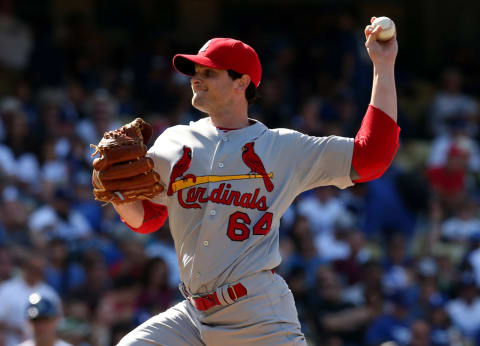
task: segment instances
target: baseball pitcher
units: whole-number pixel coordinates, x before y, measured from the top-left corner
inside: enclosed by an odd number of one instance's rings
[[[102,155],[95,163],[94,180],[96,198],[113,204],[123,221],[136,232],[145,233],[156,231],[165,221],[168,215],[182,281],[180,288],[185,300],[140,325],[121,340],[121,345],[306,345],[305,338],[301,331],[293,297],[283,278],[273,272],[282,260],[279,253],[279,224],[282,215],[299,193],[319,186],[334,185],[342,189],[380,177],[391,163],[398,147],[397,105],[394,75],[394,65],[398,49],[396,37],[381,43],[376,38],[382,27],[365,27],[366,48],[374,66],[374,73],[371,100],[356,138],[310,136],[288,129],[271,129],[248,116],[248,106],[260,84],[262,71],[260,60],[254,49],[243,42],[229,38],[212,38],[194,55],[178,54],[173,59],[173,67],[179,72],[189,76],[193,94],[192,105],[209,116],[185,126],[173,126],[160,135],[147,153],[145,145],[151,133],[147,124],[139,120],[107,135],[96,148]],[[127,159],[120,159],[114,155],[133,144]],[[115,153],[109,154],[112,140]]]

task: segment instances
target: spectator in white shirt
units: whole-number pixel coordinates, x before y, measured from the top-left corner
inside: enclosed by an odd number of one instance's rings
[[[0,287],[0,330],[2,330],[5,336],[5,346],[12,346],[16,345],[32,336],[32,331],[29,326],[25,311],[28,303],[28,299],[31,294],[37,292],[46,297],[55,303],[60,303],[60,298],[54,290],[43,281],[45,262],[44,258],[39,254],[33,253],[29,253],[23,265],[22,274],[6,281]]]
[[[464,272],[460,280],[459,297],[451,301],[447,304],[446,309],[454,325],[459,328],[464,335],[468,337],[473,337],[480,327],[480,299],[478,295],[478,291],[473,274],[469,272]]]
[[[57,326],[62,314],[61,311],[61,307],[47,298],[42,296],[38,293],[34,293],[28,297],[28,305],[26,310],[26,314],[33,330],[33,338],[22,343],[18,346],[72,346],[69,343],[57,338]]]
[[[339,199],[334,188],[329,186],[328,186],[315,189],[313,194],[311,194],[299,201],[297,208],[298,210],[298,214],[307,218],[312,228],[313,233],[317,235],[324,232],[331,233],[334,229],[336,219],[337,221],[345,212],[345,208]]]
[[[435,135],[440,135],[447,132],[446,123],[450,117],[461,114],[467,119],[471,133],[471,135],[475,135],[477,127],[475,123],[478,110],[478,105],[472,97],[463,93],[462,89],[463,77],[458,69],[454,68],[448,68],[443,72],[442,79],[442,89],[436,95],[432,103],[431,110],[431,124]]]

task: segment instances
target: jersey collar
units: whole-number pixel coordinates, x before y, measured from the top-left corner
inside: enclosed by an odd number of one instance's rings
[[[234,129],[227,132],[221,130],[217,128],[211,123],[211,119],[208,118],[209,125],[215,129],[217,136],[221,137],[227,135],[232,139],[238,139],[243,138],[247,141],[259,137],[263,132],[267,130],[267,127],[262,123],[254,119],[249,118],[250,125],[246,127],[238,129]]]
[[[217,139],[222,138],[226,136],[234,141],[236,139],[241,140],[250,141],[260,136],[264,132],[268,129],[264,124],[257,120],[249,118],[251,125],[246,127],[226,132],[219,129],[213,125],[209,117],[205,117],[195,122],[190,122],[190,126],[194,127],[198,131],[209,137]]]

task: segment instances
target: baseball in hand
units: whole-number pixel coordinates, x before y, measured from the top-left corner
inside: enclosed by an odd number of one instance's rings
[[[378,33],[377,38],[378,41],[386,41],[390,39],[395,35],[396,29],[394,22],[389,18],[384,16],[376,18],[371,25],[375,27],[377,26],[381,26],[382,30]]]

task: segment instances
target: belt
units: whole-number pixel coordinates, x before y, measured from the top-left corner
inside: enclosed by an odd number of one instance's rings
[[[247,290],[245,286],[241,283],[234,284],[234,285],[218,287],[215,292],[209,294],[199,295],[191,295],[182,281],[179,286],[181,292],[184,296],[197,310],[201,311],[205,311],[215,306],[220,305],[226,306],[232,304],[239,299],[247,295]],[[271,273],[273,274],[275,273],[274,269],[270,269]]]
[[[187,290],[183,286],[183,291],[186,297],[195,308],[200,311],[205,311],[213,307],[218,305],[222,305],[216,292],[210,294],[204,295],[193,295],[189,294]],[[232,302],[234,302],[243,296],[247,295],[247,290],[241,283],[237,283],[237,284],[230,286],[226,290]]]

